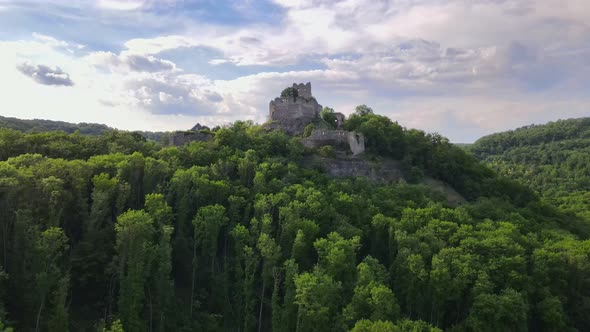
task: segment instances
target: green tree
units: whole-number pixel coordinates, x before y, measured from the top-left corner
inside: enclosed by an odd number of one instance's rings
[[[335,113],[333,109],[329,107],[325,106],[320,113],[321,118],[330,125],[334,128],[338,127],[337,126],[337,121]]]
[[[146,330],[145,320],[140,316],[145,304],[145,288],[148,278],[151,265],[154,259],[155,249],[152,239],[154,232],[153,221],[149,214],[141,210],[129,210],[118,217],[115,226],[117,237],[117,252],[119,288],[119,315],[125,330],[130,332]]]
[[[347,240],[337,233],[332,231],[326,238],[316,240],[314,244],[318,254],[318,268],[336,280],[341,282],[346,286],[350,286],[355,278],[356,271],[355,267],[356,259],[356,253],[360,245],[360,237],[354,237]]]
[[[299,94],[298,95],[298,90],[292,87],[286,87],[281,93],[281,97],[286,98],[293,98],[295,101]]]
[[[257,243],[257,248],[260,252],[262,259],[262,285],[260,297],[258,320],[258,331],[262,331],[263,321],[263,311],[267,279],[268,280],[273,277],[274,269],[280,257],[281,248],[276,243],[274,239],[265,233],[261,233]]]
[[[373,114],[374,112],[371,108],[366,105],[362,104],[364,105],[360,105],[356,106],[355,110],[355,114],[362,116],[370,114]]]
[[[228,220],[225,208],[221,205],[211,205],[200,208],[193,220],[194,233],[193,260],[193,269],[191,291],[191,314],[194,292],[195,275],[196,271],[197,248],[200,248],[203,253],[208,251],[209,255],[209,265],[210,281],[209,290],[213,295],[216,277],[215,264],[215,259],[217,255],[217,251],[220,231],[227,224]]]
[[[473,306],[467,319],[467,324],[473,331],[521,331],[526,330],[528,314],[528,306],[521,293],[512,289],[504,289],[498,294],[481,294],[475,297]]]
[[[335,329],[336,316],[340,300],[341,284],[333,279],[328,275],[316,269],[313,273],[304,273],[296,276],[294,281],[296,289],[295,302],[298,306],[298,315],[296,327],[296,331],[300,332],[309,331],[314,331],[320,326],[327,329],[331,327]]]
[[[345,318],[348,322],[353,323],[360,319],[381,320],[390,320],[395,321],[399,318],[400,310],[397,300],[393,292],[386,286],[387,278],[387,273],[384,267],[375,259],[368,255],[357,267],[358,275],[351,303],[345,308],[343,313]]]
[[[55,310],[50,325],[50,331],[68,331],[67,313],[65,307],[66,304],[65,297],[67,293],[68,281],[68,277],[64,271],[62,259],[68,249],[68,240],[62,229],[56,227],[52,227],[41,233],[36,244],[36,254],[35,256],[36,264],[35,287],[39,305],[37,309],[35,331],[43,330],[41,318],[45,307],[52,293],[55,292],[54,297],[52,300]]]
[[[171,238],[175,228],[171,225],[174,218],[172,210],[165,201],[163,195],[159,194],[148,194],[145,200],[145,209],[154,221],[159,239],[157,244],[151,282],[153,289],[149,296],[150,324],[156,314],[156,330],[163,331],[174,329],[173,319],[175,312],[171,309],[174,305],[174,282],[172,279],[172,253]]]

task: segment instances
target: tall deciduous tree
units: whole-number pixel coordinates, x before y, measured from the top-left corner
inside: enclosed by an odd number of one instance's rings
[[[154,247],[152,240],[154,232],[153,221],[149,214],[141,210],[130,210],[118,216],[115,228],[117,235],[117,252],[119,287],[119,315],[126,332],[146,331],[145,319],[141,315],[145,303],[145,288],[154,255]]]
[[[67,293],[69,279],[63,265],[62,258],[68,248],[68,240],[61,228],[56,227],[52,227],[41,233],[37,241],[35,258],[36,264],[35,284],[38,301],[38,308],[36,318],[35,330],[38,331],[45,329],[42,325],[41,317],[44,309],[49,303],[53,305],[55,309],[54,314],[51,320],[50,331],[68,331],[68,321],[65,306],[66,304],[65,297]],[[53,294],[54,299],[50,299]]]
[[[220,232],[222,227],[226,225],[228,221],[225,208],[220,204],[205,206],[199,209],[193,220],[194,233],[193,260],[193,267],[191,291],[191,305],[194,300],[194,294],[197,252],[200,248],[202,253],[209,252],[209,286],[210,298],[213,297],[215,282],[217,278],[215,274],[215,265]]]
[[[336,281],[331,276],[317,269],[311,273],[307,272],[296,276],[294,280],[296,289],[295,302],[298,306],[298,314],[296,328],[296,332],[316,331],[319,326],[328,330],[336,330],[336,322],[335,317],[339,307],[340,301],[341,283]]]

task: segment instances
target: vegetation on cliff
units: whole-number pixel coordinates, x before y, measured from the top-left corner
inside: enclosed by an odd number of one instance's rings
[[[522,185],[498,175],[443,137],[404,127],[372,112],[360,112],[349,119],[345,127],[362,132],[368,139],[370,153],[401,159],[409,174],[433,176],[454,186],[469,202],[459,207],[448,207],[442,195],[423,186],[410,184],[386,185],[371,183],[362,178],[331,179],[318,170],[306,168],[300,163],[306,152],[298,140],[279,131],[267,132],[261,127],[242,121],[216,131],[213,142],[195,142],[179,147],[163,147],[134,133],[111,131],[95,137],[60,132],[24,133],[9,129],[0,129],[0,329],[14,327],[16,331],[315,331],[319,328],[326,331],[550,331],[583,330],[590,325],[590,243],[584,220],[551,207]]]

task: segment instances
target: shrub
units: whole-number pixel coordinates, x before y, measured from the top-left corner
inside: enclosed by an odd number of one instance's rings
[[[328,145],[320,147],[318,151],[320,156],[328,158],[331,158],[335,156],[335,152],[333,147]]]
[[[289,88],[285,88],[281,93],[281,97],[283,98],[287,98],[292,97],[294,101],[295,101],[298,96],[298,90],[292,87],[287,87]]]
[[[310,123],[304,128],[303,137],[309,137],[311,134],[314,128],[314,124],[312,123]]]

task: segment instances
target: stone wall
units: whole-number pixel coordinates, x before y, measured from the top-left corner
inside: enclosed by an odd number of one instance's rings
[[[191,131],[178,131],[173,133],[172,133],[169,139],[169,145],[176,146],[181,146],[188,143],[193,142],[205,142],[214,140],[214,134],[205,132]]]
[[[338,130],[314,129],[309,137],[302,139],[301,141],[303,145],[309,148],[317,148],[328,145],[338,149],[351,151],[353,155],[358,155],[364,152],[365,148],[365,141],[364,137],[361,133]]]
[[[275,98],[269,105],[269,114],[270,122],[269,127],[272,129],[281,129],[290,134],[295,135],[299,135],[303,133],[305,126],[312,122],[319,114],[322,108],[322,106],[313,98],[307,99],[303,97],[298,97],[294,100],[291,98]]]
[[[292,87],[298,91],[298,95],[301,97],[306,98],[308,99],[312,97],[311,87],[311,83],[309,82],[305,84],[301,83],[302,84],[296,84],[294,83]]]
[[[298,97],[294,100],[291,98],[275,98],[269,105],[269,115],[272,121],[282,121],[303,118],[309,119],[311,121],[315,116],[319,114],[322,108],[315,99],[307,99],[302,97]]]
[[[345,115],[341,113],[338,112],[334,113],[334,114],[336,118],[336,129],[341,130],[345,129],[344,128]]]
[[[366,178],[372,182],[382,184],[402,184],[407,182],[400,161],[390,159],[386,159],[379,161],[369,161],[362,158],[350,157],[325,158],[315,155],[306,158],[302,161],[302,165],[309,168],[322,169],[329,176],[335,178],[347,178],[362,177]],[[426,175],[420,183],[434,191],[441,193],[446,199],[448,204],[452,206],[458,206],[467,202],[462,196],[449,185],[439,180],[436,180]]]
[[[406,183],[402,169],[399,161],[389,160],[378,162],[373,162],[359,158],[352,157],[336,158],[325,158],[315,156],[304,159],[304,166],[311,167],[323,169],[329,177],[338,178],[365,177],[373,182],[384,184]]]
[[[352,132],[348,132],[347,130],[347,137],[350,149],[354,156],[363,153],[365,150],[365,138],[363,134],[362,133]]]

